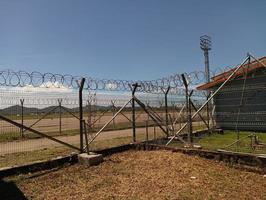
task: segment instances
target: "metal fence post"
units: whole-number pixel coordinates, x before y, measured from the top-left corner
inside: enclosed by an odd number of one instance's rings
[[[111,105],[112,103],[111,107],[112,105],[111,109],[112,113],[112,116],[114,116],[116,112],[115,111],[115,101],[111,100]],[[115,119],[113,119],[113,129],[115,129]]]
[[[169,122],[168,115],[168,94],[170,90],[170,86],[169,85],[166,91],[164,91],[165,99],[165,115],[166,125],[167,137],[169,137],[169,130],[168,126]]]
[[[82,122],[84,126],[84,134],[85,138],[86,150],[87,154],[89,154],[89,149],[88,140],[87,131],[86,124],[85,120],[82,120]]]
[[[58,99],[59,109],[59,132],[61,135],[62,131],[62,99]]]
[[[233,76],[235,76],[240,69],[246,62],[249,58],[250,57],[246,57],[242,63],[238,65],[224,81],[212,94],[208,100],[204,102],[201,106],[191,117],[191,119],[194,119],[195,116],[198,115],[199,111],[200,113],[209,101],[211,101],[216,94],[223,88],[225,84],[230,81]],[[180,134],[182,130],[186,127],[188,123],[185,123],[174,135],[166,144],[166,146],[170,144],[174,139],[176,136]]]
[[[206,107],[206,111],[207,123],[208,134],[209,136],[211,132],[210,131],[210,103],[207,103]],[[207,102],[208,100],[211,95],[212,94],[208,91],[206,97]]]
[[[187,114],[188,130],[188,144],[191,145],[192,143],[192,137],[191,139],[192,133],[192,123],[191,112],[190,95],[188,89],[188,84],[184,74],[181,74],[184,86],[185,86],[186,100],[186,108]]]
[[[136,142],[136,125],[135,110],[135,100],[134,98],[137,87],[139,87],[141,86],[137,84],[139,83],[136,83],[131,86],[133,86],[132,93],[132,122],[133,138],[133,142]]]
[[[82,78],[79,86],[79,113],[80,129],[80,153],[83,153],[84,152],[83,147],[83,98],[81,97],[83,97],[82,93],[83,95],[83,90],[85,79],[86,78]]]
[[[21,124],[24,125],[24,99],[20,99],[21,107]],[[23,128],[20,128],[21,137],[23,138],[24,136],[24,132],[23,134],[24,130]]]

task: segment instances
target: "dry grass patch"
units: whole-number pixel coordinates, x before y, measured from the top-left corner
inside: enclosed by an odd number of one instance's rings
[[[79,164],[42,174],[27,175],[12,177],[11,180],[15,181],[19,189],[30,199],[115,199],[266,199],[266,179],[262,175],[231,168],[222,163],[172,152],[166,151],[134,151],[132,150],[107,157],[103,163],[98,166],[90,167],[83,166]]]

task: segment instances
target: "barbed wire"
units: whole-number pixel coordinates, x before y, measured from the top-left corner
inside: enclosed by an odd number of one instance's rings
[[[36,71],[29,73],[24,71],[20,71],[16,72],[8,69],[0,71],[0,86],[19,87],[25,87],[29,86],[34,87],[40,87],[47,88],[51,87],[58,88],[70,88],[75,89],[79,88],[79,83],[82,77],[80,76],[65,75],[48,73],[41,73]],[[183,82],[182,81],[181,74],[176,73],[170,76],[154,80],[149,81],[145,81],[137,80],[139,81],[127,80],[101,79],[94,79],[90,77],[84,77],[85,79],[84,89],[91,90],[97,90],[120,91],[131,91],[132,84],[137,83],[141,86],[137,91],[144,92],[161,92],[165,90],[170,87],[172,93],[182,93]],[[195,86],[205,82],[205,72],[201,71],[193,71],[195,72],[185,73],[185,75],[190,86]],[[225,70],[217,69],[211,72],[211,76],[215,76],[215,74],[224,72]],[[226,70],[230,70],[227,67]]]

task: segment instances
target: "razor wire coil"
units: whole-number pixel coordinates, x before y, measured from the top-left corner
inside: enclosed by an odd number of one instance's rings
[[[41,87],[46,88],[50,87],[59,88],[64,88],[79,89],[79,83],[82,77],[78,76],[74,76],[67,74],[66,75],[47,73],[42,73],[35,71],[29,73],[24,71],[20,71],[16,72],[8,69],[0,71],[0,86],[13,87]],[[140,86],[137,91],[150,93],[151,92],[161,92],[169,87],[171,93],[183,93],[183,84],[181,74],[174,74],[169,76],[154,80],[148,81],[119,80],[109,79],[94,79],[90,77],[84,77],[85,79],[84,89],[91,90],[123,91],[131,91],[131,85],[137,82]],[[195,72],[185,73],[185,75],[190,86],[194,86],[205,82],[205,73],[202,71],[193,71]],[[214,76],[214,74],[225,70],[216,70],[210,73]]]

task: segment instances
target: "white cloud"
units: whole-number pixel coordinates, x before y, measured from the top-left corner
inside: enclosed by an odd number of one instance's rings
[[[107,83],[106,85],[106,89],[110,90],[114,90],[117,89],[117,84],[113,83]]]
[[[32,85],[27,85],[22,87],[16,86],[18,87],[5,87],[6,90],[12,90],[24,92],[32,92],[49,93],[53,92],[56,93],[69,93],[73,92],[73,89],[65,86],[61,84],[58,82],[53,82],[47,81],[49,82],[46,82],[37,87],[35,87]]]

